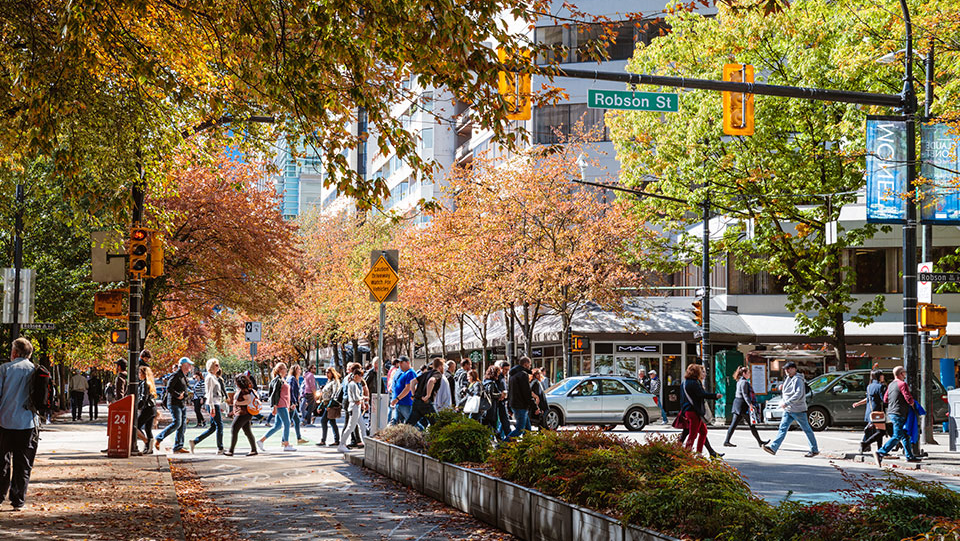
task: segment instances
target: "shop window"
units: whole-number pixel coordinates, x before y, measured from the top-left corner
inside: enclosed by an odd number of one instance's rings
[[[657,376],[661,379],[661,385],[679,385],[682,380],[682,366],[681,357],[678,355],[665,355],[662,359],[662,373]]]

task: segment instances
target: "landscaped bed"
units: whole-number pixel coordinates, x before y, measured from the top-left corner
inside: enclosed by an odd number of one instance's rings
[[[492,448],[489,428],[453,412],[447,412],[420,438],[412,427],[390,428],[379,435],[384,441],[430,455],[445,462],[476,465],[497,477],[573,504],[601,512],[632,524],[678,537],[691,539],[840,541],[845,540],[897,541],[905,538],[928,539],[960,539],[960,495],[939,483],[918,480],[910,476],[891,472],[882,481],[852,478],[843,502],[818,503],[784,502],[772,505],[753,493],[737,469],[720,460],[711,460],[687,451],[672,438],[652,438],[642,444],[595,430],[529,432],[519,441]]]

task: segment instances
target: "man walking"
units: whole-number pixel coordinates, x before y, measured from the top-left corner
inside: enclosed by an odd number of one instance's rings
[[[803,456],[810,458],[819,454],[817,441],[807,419],[806,386],[804,378],[799,374],[795,363],[791,361],[783,365],[787,376],[781,387],[783,415],[776,438],[771,444],[762,446],[763,450],[772,455],[776,454],[793,422],[797,423],[806,435],[810,446],[810,451]]]
[[[399,363],[397,372],[394,376],[394,380],[392,390],[392,399],[391,403],[396,409],[395,423],[406,423],[412,414],[413,404],[414,387],[417,376],[417,372],[410,368],[410,361],[405,355],[398,358]]]
[[[887,417],[893,428],[893,434],[879,450],[873,453],[878,467],[882,467],[882,461],[898,442],[902,445],[907,462],[917,463],[922,460],[913,454],[913,445],[909,434],[905,428],[908,412],[915,406],[915,402],[905,381],[906,371],[903,366],[896,366],[893,372],[894,380],[888,385],[884,400],[887,404]]]
[[[91,372],[91,375],[88,381],[88,387],[87,392],[89,403],[89,417],[90,421],[98,419],[98,404],[103,394],[102,383],[99,377],[95,372]]]
[[[302,422],[304,427],[308,427],[313,426],[312,421],[313,414],[316,407],[316,401],[315,394],[317,390],[316,379],[313,373],[313,368],[308,362],[305,369],[305,373],[303,377],[303,387],[301,399],[301,406]]]
[[[511,368],[507,361],[503,360],[496,363],[500,370],[497,380],[497,384],[500,394],[497,404],[497,419],[499,423],[497,434],[500,440],[506,440],[510,431],[510,427],[509,416],[507,410],[508,386],[507,377]]]
[[[30,358],[33,351],[32,345],[26,338],[20,337],[13,342],[10,362],[0,365],[0,501],[8,497],[15,512],[23,508],[28,485],[36,453],[39,436],[35,416],[32,410],[28,409],[32,378],[35,368]]]
[[[411,416],[406,423],[418,427],[423,420],[423,428],[430,424],[430,419],[424,417],[436,412],[434,401],[441,384],[442,376],[440,372],[443,368],[443,358],[435,357],[432,362],[411,384],[414,396]]]
[[[163,439],[172,432],[176,432],[175,441],[173,449],[173,453],[190,453],[183,448],[186,425],[186,409],[185,402],[188,389],[188,375],[194,365],[186,356],[179,360],[179,368],[168,381],[167,394],[170,398],[170,409],[173,419],[171,423],[156,437],[155,448],[160,450],[160,445]]]
[[[640,368],[638,371],[638,378],[640,382],[644,389],[650,390],[651,378],[647,376],[647,372],[645,368]]]
[[[656,402],[661,414],[661,421],[664,425],[668,423],[666,411],[663,407],[663,400],[660,395],[661,387],[661,382],[655,370],[651,370],[649,373],[650,378],[649,389],[652,394],[656,397]]]
[[[72,421],[82,420],[82,408],[84,400],[88,387],[88,383],[86,378],[83,373],[78,371],[70,378],[69,382],[71,403],[72,415]]]
[[[456,385],[456,401],[459,405],[466,397],[467,390],[469,386],[468,379],[468,375],[472,367],[472,362],[468,359],[461,359],[460,368],[455,372],[454,377]]]
[[[530,415],[537,411],[537,403],[540,398],[533,394],[530,386],[531,360],[524,355],[510,372],[508,397],[516,422],[516,428],[508,434],[506,439],[510,440],[521,435],[526,431],[531,429]]]

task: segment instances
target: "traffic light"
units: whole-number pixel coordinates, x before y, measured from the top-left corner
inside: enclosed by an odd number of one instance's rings
[[[163,264],[164,250],[163,239],[157,231],[151,231],[150,235],[148,265],[148,270],[145,276],[148,278],[156,278],[163,275]]]
[[[754,95],[740,92],[722,92],[723,116],[723,132],[728,135],[754,135]],[[725,64],[723,68],[723,80],[733,82],[754,82],[754,73],[753,66],[744,64]]]
[[[531,102],[531,78],[530,73],[499,71],[498,79],[498,92],[508,104],[507,120],[528,120],[532,119]],[[498,47],[498,59],[502,64],[507,62],[509,56],[507,50]],[[528,61],[530,57],[530,51],[522,51],[521,54],[524,60]]]
[[[127,330],[121,330],[115,330],[111,331],[110,338],[110,342],[113,344],[127,344]]]
[[[570,348],[571,352],[583,352],[589,349],[590,343],[589,338],[584,336],[571,334],[570,337]]]
[[[702,312],[702,300],[698,300],[692,303],[693,308],[694,320],[698,326],[702,326],[703,319]]]
[[[130,241],[128,249],[129,261],[128,268],[132,278],[139,279],[149,270],[148,260],[149,256],[151,231],[143,228],[135,227],[130,230]]]

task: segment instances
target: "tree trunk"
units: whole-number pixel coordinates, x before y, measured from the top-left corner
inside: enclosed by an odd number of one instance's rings
[[[461,314],[457,316],[459,324],[459,340],[460,356],[464,358],[466,354],[464,346],[463,329],[464,331],[464,323],[465,315]]]
[[[441,325],[440,341],[441,345],[441,354],[446,358],[446,346],[445,335],[447,326],[447,322],[445,317]]]
[[[362,357],[359,350],[358,338],[354,336],[351,341],[353,349],[353,362],[360,363],[362,364]]]
[[[504,312],[504,316],[506,328],[506,337],[505,354],[506,360],[512,364],[514,359],[514,354],[516,350],[515,339],[515,320],[514,303],[510,302]]]
[[[343,374],[343,370],[340,355],[339,346],[337,342],[332,342],[333,356],[334,365],[339,373]]]
[[[834,326],[835,348],[838,359],[839,366],[846,369],[852,368],[847,365],[847,354],[845,332],[845,327],[844,316],[842,313],[834,315]]]
[[[565,314],[561,314],[562,324],[562,331],[561,335],[563,355],[563,378],[571,377],[573,373],[572,364],[573,366],[572,353],[570,349],[570,336],[571,332],[570,325],[570,318]]]

